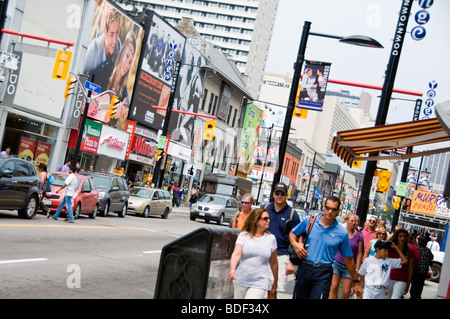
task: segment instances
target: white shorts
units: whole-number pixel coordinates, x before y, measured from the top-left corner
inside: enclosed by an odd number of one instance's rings
[[[278,275],[277,292],[287,292],[287,285],[288,279],[290,275],[286,275],[285,271],[288,264],[290,263],[289,259],[289,255],[279,255],[277,256],[278,264]],[[269,270],[271,282],[273,282],[273,277],[271,269],[269,267]]]
[[[264,290],[260,288],[248,287],[235,283],[234,284],[234,299],[267,299],[267,290]]]

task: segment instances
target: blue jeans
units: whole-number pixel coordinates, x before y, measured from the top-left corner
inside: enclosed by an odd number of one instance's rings
[[[74,221],[73,212],[73,198],[74,197],[65,195],[58,208],[56,212],[53,217],[54,219],[58,219],[59,216],[61,211],[64,206],[66,207],[66,212],[69,223]]]

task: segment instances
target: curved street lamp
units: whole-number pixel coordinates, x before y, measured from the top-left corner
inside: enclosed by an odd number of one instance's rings
[[[383,48],[383,46],[377,41],[369,37],[365,36],[356,35],[345,37],[319,33],[310,32],[311,21],[305,21],[296,62],[294,66],[294,74],[291,87],[286,114],[285,123],[280,142],[278,162],[278,167],[273,180],[271,194],[271,201],[273,201],[274,186],[280,182],[281,176],[287,145],[295,103],[297,90],[299,82],[302,66],[304,61],[307,41],[309,35],[330,38],[336,39],[343,43],[375,48]]]

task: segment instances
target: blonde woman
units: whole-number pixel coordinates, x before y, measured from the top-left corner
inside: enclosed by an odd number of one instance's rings
[[[267,298],[267,291],[274,293],[276,292],[278,277],[277,245],[275,237],[267,231],[270,221],[268,212],[263,208],[254,209],[247,219],[236,241],[235,248],[231,257],[229,278],[234,281],[234,295],[235,299],[260,299]],[[269,272],[269,266],[274,278],[272,284]]]
[[[376,232],[374,238],[368,242],[366,247],[365,248],[364,255],[362,261],[368,257],[376,255],[375,244],[378,240],[387,240],[387,234],[388,234],[385,228],[381,227],[379,227]]]

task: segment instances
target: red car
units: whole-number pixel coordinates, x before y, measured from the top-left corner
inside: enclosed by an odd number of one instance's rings
[[[99,194],[94,182],[90,177],[82,175],[75,174],[78,182],[76,191],[74,196],[73,213],[75,219],[81,214],[88,214],[90,218],[94,219],[96,217],[98,210],[98,206]],[[55,172],[51,174],[54,178],[54,181],[52,185],[52,193],[47,193],[42,202],[49,208],[52,213],[56,212],[64,196],[65,189],[59,193],[55,192],[62,187],[69,173],[61,172]],[[65,213],[65,208],[61,211]]]

